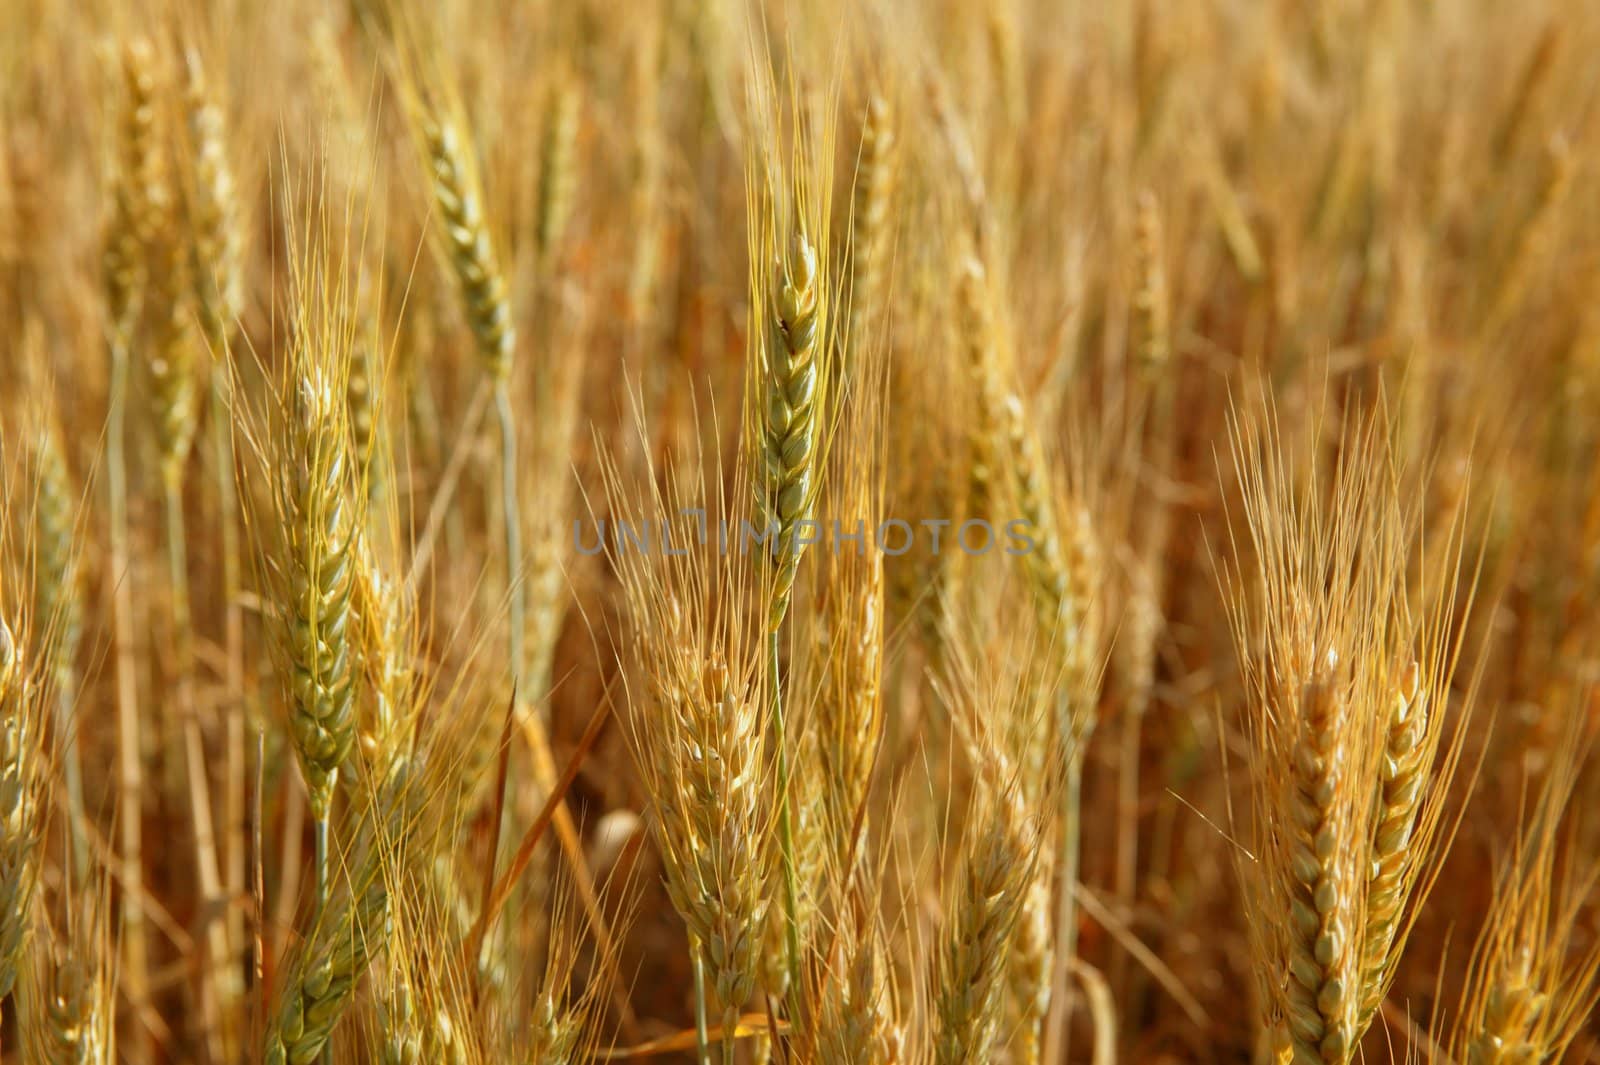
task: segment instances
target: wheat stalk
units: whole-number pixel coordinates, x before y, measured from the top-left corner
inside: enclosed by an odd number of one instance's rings
[[[114,575],[112,605],[116,650],[115,658],[118,744],[119,842],[122,884],[121,921],[126,959],[125,973],[130,999],[142,1009],[146,998],[147,953],[140,886],[143,882],[142,844],[143,774],[130,563],[125,445],[131,336],[143,301],[148,268],[145,250],[156,226],[151,216],[160,208],[161,190],[155,120],[153,54],[148,42],[137,38],[122,48],[120,67],[124,88],[121,102],[116,171],[112,179],[114,209],[102,241],[110,363],[109,398],[106,431],[106,480],[110,562]]]

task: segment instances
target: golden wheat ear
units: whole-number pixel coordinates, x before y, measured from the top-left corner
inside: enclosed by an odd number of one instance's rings
[[[47,689],[35,675],[18,630],[0,613],[0,818],[5,829],[0,835],[0,1002],[11,994],[28,959],[36,916],[34,909],[41,875],[42,845],[46,805],[44,752],[41,747],[44,724],[42,695]]]
[[[1501,858],[1490,908],[1472,955],[1452,1038],[1452,1057],[1469,1065],[1511,1065],[1516,1062],[1560,1060],[1600,1009],[1600,941],[1583,929],[1600,879],[1600,857],[1581,848],[1575,823],[1582,812],[1572,799],[1594,744],[1594,729],[1584,721],[1584,703],[1593,699],[1592,691],[1570,695],[1562,741],[1533,805],[1508,853]]]
[[[1416,912],[1438,870],[1445,803],[1460,751],[1459,741],[1445,746],[1445,713],[1458,644],[1446,612],[1455,597],[1455,559],[1425,582],[1438,593],[1435,602],[1415,604],[1407,588],[1408,572],[1427,558],[1413,515],[1401,497],[1381,419],[1343,429],[1342,456],[1330,479],[1315,454],[1322,441],[1317,427],[1308,427],[1305,451],[1291,449],[1270,412],[1265,423],[1247,431],[1235,423],[1235,456],[1244,477],[1244,518],[1255,554],[1228,593],[1232,624],[1247,680],[1252,806],[1263,849],[1240,869],[1251,918],[1252,951],[1261,973],[1264,1033],[1291,1046],[1295,1061],[1341,1063],[1352,1060],[1393,979]],[[1470,708],[1475,682],[1459,700],[1462,715]]]

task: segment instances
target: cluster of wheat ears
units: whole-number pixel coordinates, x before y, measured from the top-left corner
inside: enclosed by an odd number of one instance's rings
[[[5,0],[0,55],[0,1061],[34,1063],[568,1063],[615,1060],[862,1065],[1094,1062],[1600,1062],[1600,586],[1600,7],[1561,0],[1318,0],[1314,3],[805,0]]]

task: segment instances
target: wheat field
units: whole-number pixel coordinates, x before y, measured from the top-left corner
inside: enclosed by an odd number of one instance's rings
[[[1257,1065],[1600,1063],[1600,174],[1600,7],[1568,0],[1195,0],[628,0],[0,0],[0,699],[0,1061],[25,1063],[815,1063],[835,1065],[1248,1062]]]

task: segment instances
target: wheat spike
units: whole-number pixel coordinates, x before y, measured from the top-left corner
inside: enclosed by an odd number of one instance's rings
[[[883,570],[881,554],[875,551],[866,559],[858,555],[836,556],[828,561],[838,568],[859,569],[860,587],[841,584],[830,600],[829,628],[821,629],[818,652],[826,663],[825,687],[817,704],[818,749],[824,776],[828,818],[835,831],[847,834],[867,800],[874,758],[883,724],[880,686],[883,654]]]
[[[1455,1060],[1471,1065],[1510,1065],[1561,1060],[1600,1008],[1600,947],[1588,927],[1589,908],[1600,873],[1600,859],[1578,844],[1581,835],[1569,831],[1577,814],[1574,792],[1593,741],[1580,709],[1573,707],[1535,803],[1497,874],[1490,907],[1470,961],[1450,1050]]]
[[[418,782],[425,778],[418,762],[406,766],[386,781],[362,827],[363,849],[354,861],[348,887],[325,908],[287,968],[269,1019],[264,1047],[266,1065],[311,1065],[319,1059],[351,1001],[361,975],[388,940],[390,868],[396,855],[402,854],[418,825],[423,794]]]
[[[1140,195],[1137,205],[1135,236],[1137,283],[1134,298],[1135,326],[1135,349],[1140,370],[1148,376],[1155,377],[1166,367],[1171,355],[1170,320],[1171,315],[1164,258],[1164,240],[1158,206],[1153,196],[1147,192]]]
[[[388,899],[381,877],[366,881],[359,893],[330,907],[287,975],[278,1007],[272,1018],[266,1039],[265,1060],[268,1065],[309,1065],[317,1061],[352,998],[357,980],[380,943]]]
[[[34,899],[39,880],[39,845],[42,832],[37,713],[33,704],[37,692],[28,675],[22,649],[12,629],[0,617],[0,825],[4,830],[0,835],[0,1002],[12,992],[26,958],[34,922]]]
[[[1017,787],[991,780],[980,789],[980,797],[963,850],[958,879],[946,910],[945,923],[934,980],[936,1034],[934,1060],[939,1065],[975,1065],[988,1060],[1000,1020],[1003,986],[1016,924],[1023,913],[1040,845]]]
[[[1420,684],[1419,667],[1414,661],[1403,671],[1396,684],[1386,734],[1377,811],[1374,824],[1365,910],[1361,962],[1363,974],[1360,1028],[1365,1028],[1379,1004],[1381,991],[1388,984],[1384,977],[1395,961],[1390,955],[1409,881],[1409,866],[1416,856],[1411,847],[1413,831],[1422,804],[1428,766],[1428,703]]]
[[[891,213],[895,196],[897,147],[895,118],[887,97],[876,92],[869,98],[862,130],[862,142],[854,195],[851,239],[851,256],[854,269],[852,296],[852,360],[869,340],[870,331],[880,327],[894,223]]]
[[[576,177],[575,150],[580,116],[579,95],[573,86],[564,81],[553,92],[545,122],[545,128],[540,150],[536,238],[539,255],[548,260],[562,238],[571,214]]]
[[[148,274],[144,251],[159,229],[158,216],[164,206],[166,193],[157,136],[155,55],[148,41],[141,38],[130,41],[123,47],[120,61],[124,95],[118,132],[118,151],[111,198],[112,211],[103,240],[102,263],[110,329],[115,342],[126,346],[136,323]]]
[[[293,383],[287,462],[280,490],[287,540],[283,566],[285,601],[285,644],[289,660],[291,705],[290,726],[317,818],[326,817],[340,769],[355,740],[352,650],[352,597],[356,575],[355,539],[357,526],[348,480],[348,449],[341,401],[331,394],[331,383],[313,367]]]
[[[507,378],[515,348],[515,332],[506,286],[484,217],[483,195],[475,164],[454,123],[445,115],[433,115],[424,122],[423,130],[431,172],[434,201],[441,214],[446,255],[462,292],[477,347],[491,378],[498,382]]]
[[[179,486],[198,429],[199,395],[189,280],[192,272],[190,260],[170,235],[159,243],[160,252],[150,288],[151,310],[158,316],[149,348],[149,361],[163,481],[167,486]]]
[[[355,638],[366,699],[358,726],[359,744],[377,780],[383,781],[406,758],[410,723],[404,714],[410,703],[412,632],[402,590],[385,576],[367,539],[361,538],[357,552],[351,593],[356,622]]]
[[[356,333],[345,385],[345,396],[353,452],[357,463],[356,476],[359,483],[369,485],[369,498],[373,497],[372,479],[376,471],[374,465],[374,450],[377,439],[377,405],[374,351],[370,329],[362,327]]]
[[[655,742],[653,776],[665,786],[674,781],[682,798],[664,792],[657,797],[654,824],[668,869],[668,892],[706,959],[717,1001],[723,1003],[730,1023],[755,991],[758,955],[766,917],[764,855],[751,850],[764,839],[762,807],[758,787],[759,720],[750,691],[740,689],[726,667],[712,664],[678,690],[661,693],[668,701],[661,711],[672,718],[674,735]]]
[[[199,54],[191,48],[186,55],[188,74],[186,103],[193,171],[190,217],[194,255],[193,272],[195,297],[203,336],[213,355],[220,356],[225,349],[244,303],[242,240],[237,216],[237,191],[227,151],[222,111],[210,94]]]
[[[51,421],[38,434],[35,443],[35,522],[36,568],[33,615],[48,625],[51,639],[48,649],[53,683],[64,704],[63,714],[70,710],[76,659],[84,619],[74,539],[76,497],[64,457],[58,428]]]
[[[1341,776],[1342,756],[1336,745],[1346,707],[1331,673],[1310,681],[1300,695],[1300,737],[1292,751],[1292,804],[1288,816],[1293,842],[1289,868],[1294,882],[1289,945],[1288,1023],[1296,1046],[1297,1060],[1343,1063],[1353,1050],[1348,1012],[1356,991],[1349,918],[1351,902],[1339,862],[1342,838],[1350,827],[1340,823],[1334,796],[1351,784]]]
[[[763,406],[762,445],[763,492],[760,501],[761,529],[777,532],[771,549],[776,565],[768,622],[769,629],[776,632],[787,612],[803,546],[795,542],[798,524],[810,519],[815,498],[814,465],[820,445],[819,408],[822,381],[820,358],[824,325],[820,316],[822,283],[816,251],[803,232],[797,231],[780,263],[772,288],[766,360],[766,398]]]
[[[977,399],[977,410],[968,439],[970,454],[968,509],[976,518],[990,515],[995,504],[997,459],[995,444],[1000,437],[1001,406],[999,376],[993,349],[994,331],[987,275],[981,260],[969,254],[963,261],[957,285],[960,311],[960,332],[973,392]]]
[[[886,965],[880,936],[874,926],[868,899],[858,897],[849,904],[851,914],[843,919],[836,948],[838,960],[823,989],[816,1022],[815,1059],[820,1065],[885,1065],[900,1060],[896,1050],[901,1037],[893,1012],[892,968]]]

